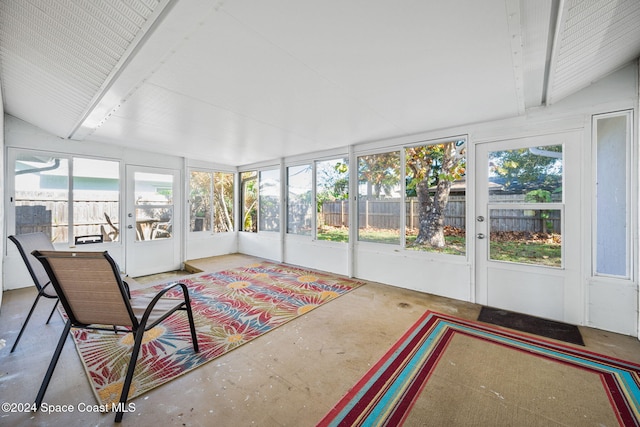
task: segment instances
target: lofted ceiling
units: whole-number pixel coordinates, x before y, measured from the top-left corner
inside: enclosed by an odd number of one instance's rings
[[[521,115],[528,109],[555,103],[640,57],[640,0],[326,0],[321,2],[304,0],[0,0],[0,76],[5,112],[62,138],[97,141],[233,165],[240,165],[369,141]]]

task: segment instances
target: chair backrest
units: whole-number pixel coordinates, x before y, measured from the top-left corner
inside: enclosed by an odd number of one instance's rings
[[[9,238],[17,247],[35,285],[40,292],[50,281],[49,277],[42,265],[31,253],[35,250],[55,251],[55,249],[49,237],[44,232],[10,235]],[[44,289],[44,293],[50,296],[56,296],[56,292],[52,286],[48,286]]]
[[[65,310],[73,325],[108,325],[138,327],[138,322],[130,305],[129,300],[116,263],[106,252],[42,251],[35,251],[34,255],[42,264],[49,275]]]

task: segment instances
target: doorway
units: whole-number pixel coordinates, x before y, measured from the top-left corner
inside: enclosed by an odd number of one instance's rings
[[[476,174],[475,261],[476,301],[481,304],[550,319],[582,324],[584,311],[582,288],[580,284],[580,196],[581,192],[580,175],[579,136],[574,133],[561,133],[552,135],[496,141],[476,145]]]
[[[126,212],[124,222],[124,238],[126,242],[126,259],[127,273],[131,276],[139,276],[180,269],[181,265],[180,249],[181,245],[181,210],[180,175],[178,170],[154,168],[131,165],[127,165],[126,170]]]

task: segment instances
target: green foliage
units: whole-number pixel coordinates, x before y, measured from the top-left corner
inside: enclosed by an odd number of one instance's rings
[[[242,203],[242,230],[246,231],[257,232],[257,211],[256,207],[257,203],[257,171],[253,171],[249,172],[242,172],[241,175]]]
[[[409,197],[417,197],[416,188],[424,180],[429,188],[437,186],[438,182],[442,180],[452,182],[462,179],[466,172],[466,159],[464,156],[464,148],[460,149],[459,143],[462,147],[463,141],[453,141],[442,144],[428,145],[407,148],[405,151],[406,173],[406,195]]]
[[[552,201],[551,196],[551,192],[547,190],[540,189],[530,191],[525,194],[525,202],[534,203],[549,203]]]
[[[503,178],[503,184],[506,190],[513,188],[520,188],[535,183],[535,187],[553,191],[561,188],[562,164],[562,145],[530,148],[491,152],[489,160],[492,174]]]
[[[348,163],[346,159],[337,162],[331,167],[321,167],[321,163],[318,164],[317,175],[317,190],[316,194],[317,212],[321,212],[323,203],[327,201],[348,200],[349,192],[349,186]]]
[[[361,156],[358,159],[358,179],[359,183],[367,183],[367,192],[364,196],[368,198],[380,198],[382,194],[390,195],[393,188],[397,186],[400,181],[400,152],[391,152]]]

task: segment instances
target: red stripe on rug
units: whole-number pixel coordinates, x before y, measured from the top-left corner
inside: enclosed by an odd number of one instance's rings
[[[405,332],[402,336],[385,354],[347,393],[341,400],[327,415],[317,426],[326,426],[336,416],[343,411],[350,402],[388,361],[405,343],[414,332],[414,328],[425,320],[429,316],[430,312],[426,311],[416,322],[413,328],[411,328]],[[433,322],[431,319],[425,326],[425,328],[429,328]],[[361,399],[362,403],[365,400]]]

